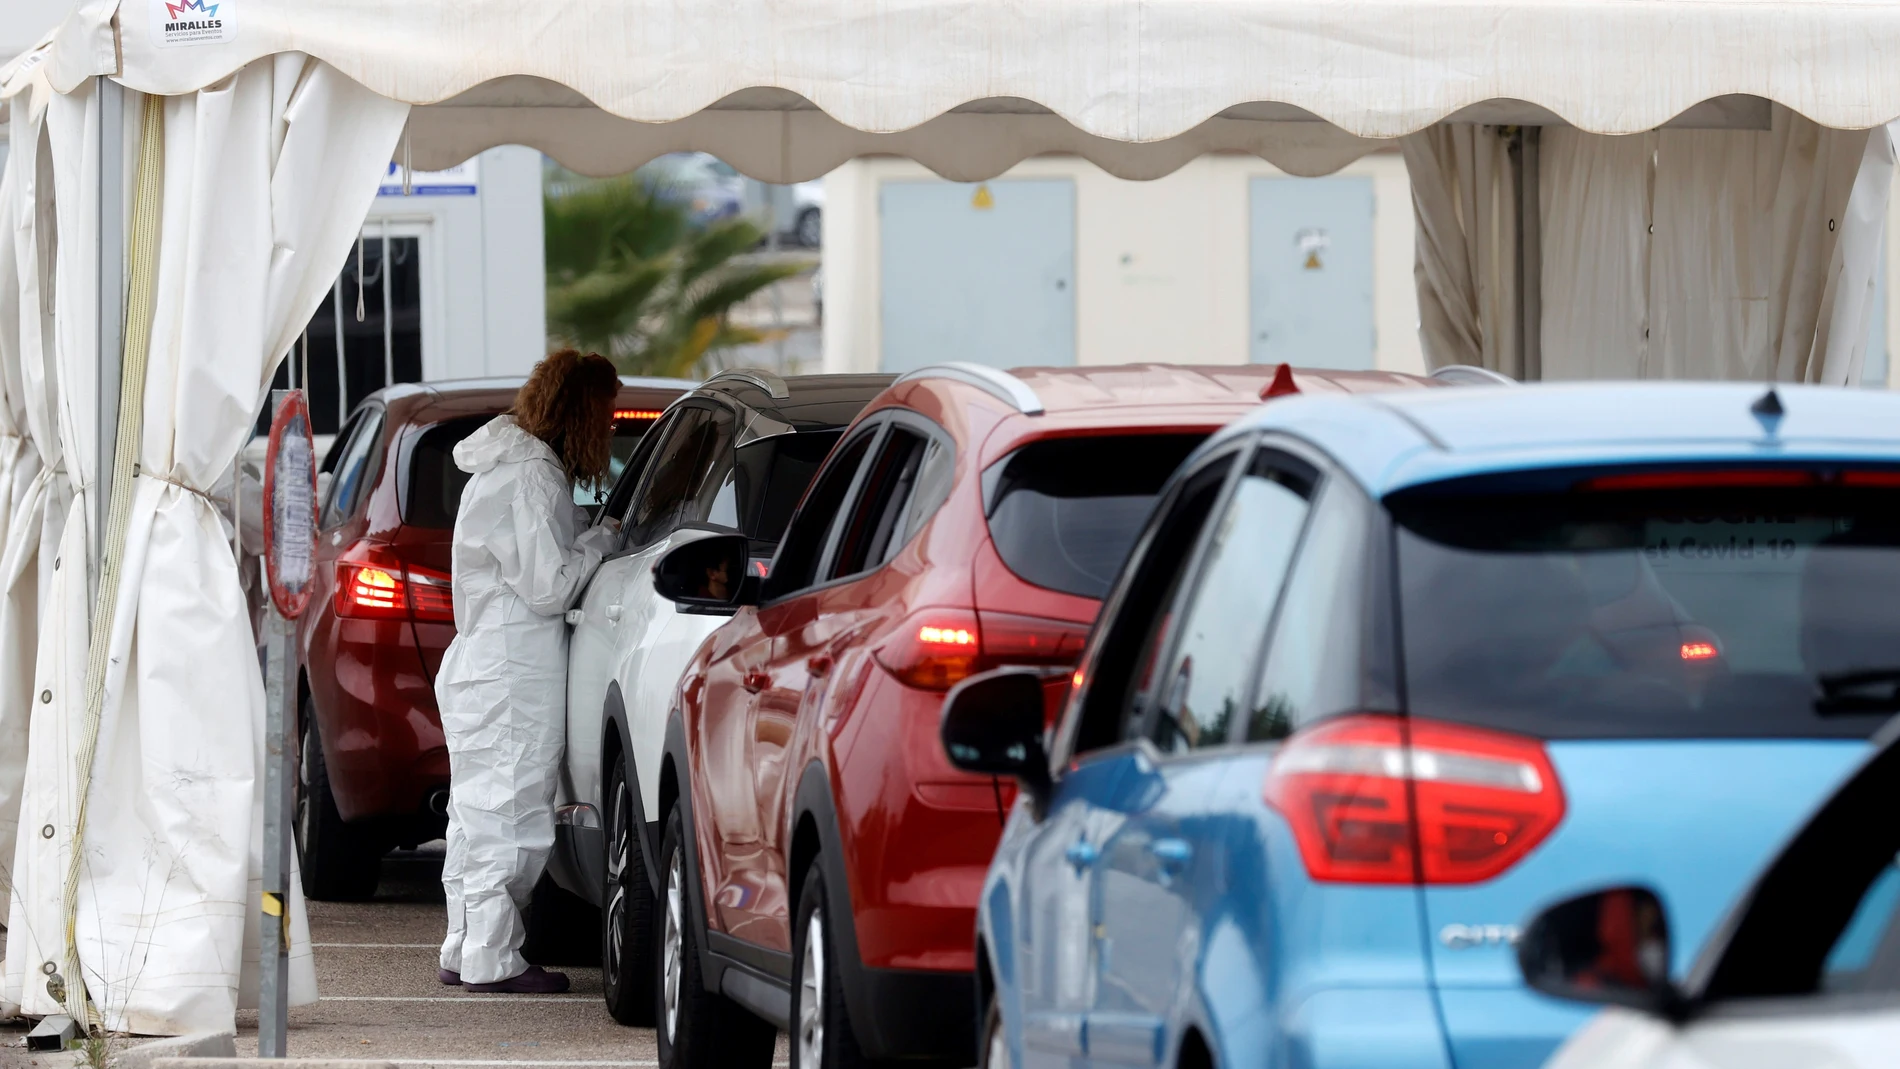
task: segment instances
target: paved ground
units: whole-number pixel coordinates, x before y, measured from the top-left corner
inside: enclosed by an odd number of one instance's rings
[[[419,1065],[580,1067],[656,1065],[652,1030],[618,1026],[605,1012],[598,969],[568,968],[574,990],[563,996],[482,996],[444,987],[436,981],[436,953],[443,927],[439,856],[416,854],[386,860],[381,894],[371,904],[311,903],[311,923],[321,1002],[292,1011],[289,1038],[290,1056],[378,1059]],[[0,1068],[54,1069],[53,1058],[30,1058],[23,1048],[24,1028],[0,1024]],[[239,1055],[255,1054],[256,1013],[240,1013]],[[778,1064],[785,1065],[786,1053],[782,1036]]]

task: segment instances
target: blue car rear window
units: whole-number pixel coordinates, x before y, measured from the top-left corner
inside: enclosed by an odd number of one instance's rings
[[[1394,495],[1387,503],[1395,518],[1407,705],[1414,715],[1557,738],[1867,737],[1900,708],[1900,489],[1877,480],[1843,481],[1838,471],[1669,478],[1555,472],[1537,480],[1503,477],[1462,480]]]

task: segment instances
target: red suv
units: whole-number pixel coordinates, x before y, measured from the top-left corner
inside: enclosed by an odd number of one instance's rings
[[[1169,474],[1209,433],[1271,395],[1299,390],[1382,390],[1426,380],[1379,373],[1292,372],[1287,368],[1145,366],[999,371],[970,364],[912,371],[874,399],[832,452],[793,518],[766,576],[748,571],[744,537],[717,535],[674,549],[655,566],[656,588],[687,611],[737,610],[701,647],[681,679],[665,742],[658,812],[666,822],[654,871],[663,888],[656,913],[659,1060],[665,1067],[764,1066],[772,1058],[774,1026],[790,1030],[796,1069],[854,1066],[862,1059],[975,1064],[974,908],[1014,792],[1011,784],[954,770],[938,741],[942,694],[965,676],[1001,664],[1048,665],[1052,714],[1099,605]]]
[[[523,379],[486,379],[392,386],[372,394],[355,408],[322,463],[316,579],[311,605],[299,621],[301,760],[296,825],[305,894],[314,899],[361,899],[374,895],[383,853],[443,835],[450,772],[432,682],[454,631],[450,586],[450,542],[460,496],[469,475],[456,468],[450,452],[463,438],[510,406]],[[673,379],[628,379],[617,401],[614,463],[616,472],[663,409],[694,384]],[[577,489],[577,501],[591,505],[599,488]]]

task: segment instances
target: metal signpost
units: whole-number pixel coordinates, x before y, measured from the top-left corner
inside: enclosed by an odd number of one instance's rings
[[[273,415],[264,476],[262,509],[268,601],[268,642],[265,672],[267,702],[263,888],[260,921],[259,1056],[271,1058],[285,1057],[287,1023],[293,788],[297,756],[294,622],[308,604],[314,573],[316,473],[309,415],[303,390],[272,391]]]

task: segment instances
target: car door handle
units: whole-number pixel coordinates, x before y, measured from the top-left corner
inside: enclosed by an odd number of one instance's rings
[[[1192,855],[1192,847],[1185,840],[1173,838],[1164,838],[1153,841],[1149,847],[1150,853],[1156,858],[1164,872],[1175,875],[1185,868]]]
[[[565,622],[571,626],[578,626],[582,624],[585,618],[584,610],[576,608],[568,610],[565,615]]]
[[[617,622],[621,619],[623,611],[622,605],[616,604],[611,604],[606,607],[604,611],[604,615],[609,622]]]
[[[757,693],[769,686],[770,678],[765,672],[754,669],[746,672],[742,679],[742,684],[747,691]]]
[[[1065,852],[1065,858],[1078,873],[1094,864],[1100,855],[1097,847],[1085,840],[1079,840],[1069,846]]]
[[[808,660],[807,665],[809,674],[814,677],[824,677],[830,672],[834,664],[833,657],[829,654],[820,654],[812,657]]]

